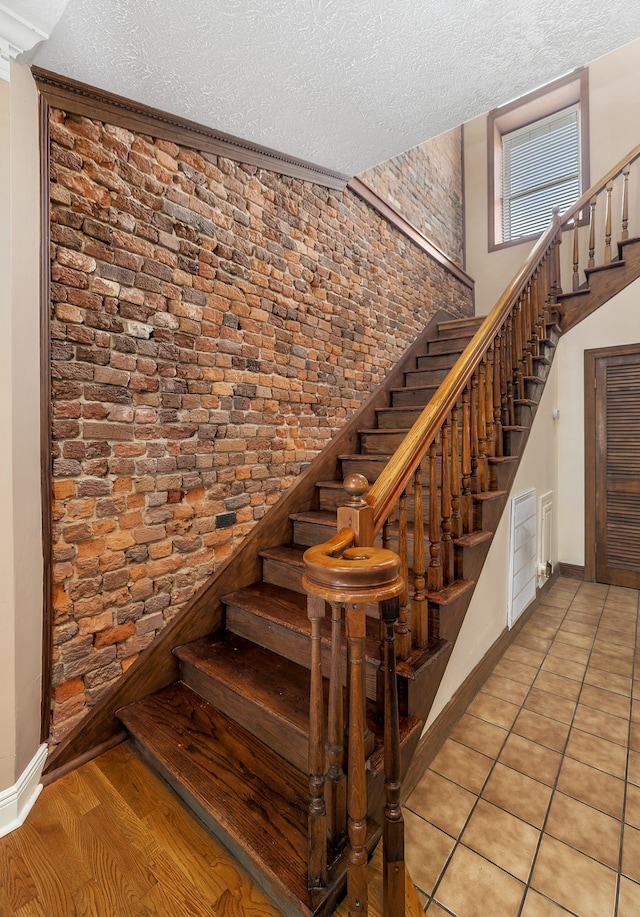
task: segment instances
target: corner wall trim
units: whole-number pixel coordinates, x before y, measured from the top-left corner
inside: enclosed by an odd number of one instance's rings
[[[381,197],[363,181],[356,176],[348,182],[347,188],[359,197],[433,259],[448,271],[453,274],[465,285],[470,289],[474,290],[474,281],[463,269],[432,242],[418,229],[404,217],[387,201]]]
[[[584,581],[586,577],[585,572],[585,566],[561,562],[557,566],[560,575],[566,577]]]
[[[42,785],[39,781],[47,758],[47,746],[42,743],[14,786],[0,792],[0,838],[18,828],[23,824],[42,789]]]
[[[346,186],[350,176],[247,141],[177,116],[33,66],[31,71],[39,91],[52,107],[59,108],[70,113],[107,121],[111,124],[144,133],[201,151],[224,157],[341,191]]]

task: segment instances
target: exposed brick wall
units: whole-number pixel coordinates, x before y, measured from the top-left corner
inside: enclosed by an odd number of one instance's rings
[[[422,144],[364,173],[361,178],[382,197],[394,206],[402,215],[425,235],[433,241],[457,264],[464,265],[463,189],[462,184],[462,131],[457,128]]]
[[[469,292],[348,191],[337,192],[55,110],[51,116],[51,178],[54,646],[53,651],[53,740],[57,742],[119,676],[237,544],[404,351],[437,307],[462,315],[472,311]]]

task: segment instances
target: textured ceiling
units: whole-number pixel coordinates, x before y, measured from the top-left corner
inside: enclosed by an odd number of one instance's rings
[[[28,54],[29,63],[190,119],[213,128],[347,174],[355,174],[590,61],[640,35],[640,3],[623,0],[472,0],[67,0],[6,0],[6,5],[46,30],[45,21],[54,21],[51,37]]]

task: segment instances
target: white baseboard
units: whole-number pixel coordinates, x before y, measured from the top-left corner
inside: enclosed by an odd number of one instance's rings
[[[6,835],[22,825],[26,819],[42,788],[40,780],[47,756],[47,746],[43,743],[38,749],[18,780],[16,784],[0,793],[0,838]]]

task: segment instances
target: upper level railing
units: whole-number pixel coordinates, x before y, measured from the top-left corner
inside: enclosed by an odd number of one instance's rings
[[[399,571],[394,587],[399,595],[398,620],[384,638],[396,642],[390,656],[406,659],[423,651],[440,639],[437,616],[429,620],[429,593],[437,593],[455,581],[454,545],[479,528],[478,507],[494,485],[491,469],[508,455],[530,402],[531,389],[547,375],[549,336],[557,333],[562,314],[562,293],[578,291],[589,272],[617,260],[619,245],[630,239],[629,214],[640,212],[639,145],[561,216],[556,216],[421,414],[366,495],[365,479],[345,482],[352,498],[338,510],[339,537],[313,550],[320,557],[341,557],[354,548],[372,550],[374,543],[398,553]],[[364,735],[353,737],[353,731],[367,728],[358,711],[363,711],[362,660],[365,611],[346,596],[332,601],[335,688],[329,696],[329,814],[328,834],[335,842],[340,832],[341,783],[346,777],[354,812],[347,805],[354,875],[361,869],[350,890],[350,913],[366,913],[366,894],[361,884],[364,837],[362,800]],[[336,649],[341,639],[341,602],[346,604],[350,651],[348,683],[360,692],[352,701],[347,765],[342,762],[342,681]],[[391,744],[387,804],[389,825],[399,824],[397,705],[395,712],[387,711],[385,734]],[[325,743],[315,731],[311,754],[312,814],[324,806]],[[327,819],[324,813],[322,827],[311,817],[315,840],[311,846],[312,882],[322,883],[323,841]],[[315,642],[316,668],[320,672],[320,620],[324,615],[324,604],[310,596],[309,610]],[[387,856],[396,863],[402,845],[397,831],[389,833]],[[388,917],[397,917],[403,912],[398,893],[389,896]],[[317,680],[311,719],[322,714],[321,682]],[[341,591],[339,578],[332,584],[329,563],[323,588]],[[366,578],[365,551],[357,555]]]

